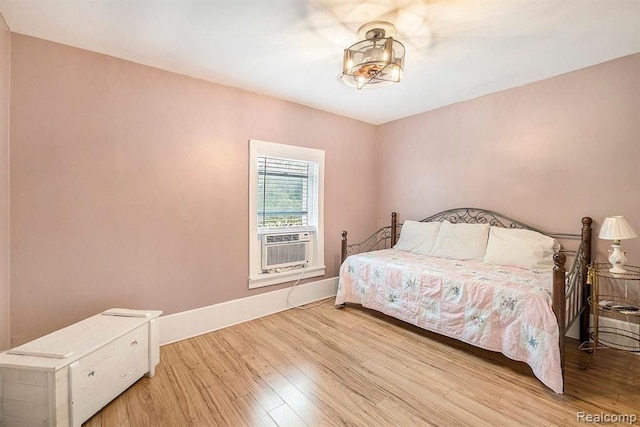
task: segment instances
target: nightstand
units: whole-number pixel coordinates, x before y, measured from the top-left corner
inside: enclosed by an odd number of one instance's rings
[[[640,352],[640,303],[640,266],[625,265],[626,273],[613,273],[608,270],[612,267],[609,263],[594,262],[589,266],[588,281],[591,285],[592,292],[589,301],[593,318],[590,334],[591,341],[580,348],[591,351],[591,357],[585,368],[591,364],[597,349],[603,347],[634,352]]]

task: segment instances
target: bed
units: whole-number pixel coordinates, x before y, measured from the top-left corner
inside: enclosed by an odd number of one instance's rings
[[[585,216],[579,233],[543,232],[522,222],[492,211],[474,208],[457,208],[444,211],[419,221],[405,221],[404,225],[397,222],[397,213],[392,213],[390,226],[383,227],[362,242],[349,245],[346,231],[342,231],[340,276],[335,305],[340,308],[351,303],[375,310],[425,329],[489,350],[501,352],[509,358],[527,363],[540,381],[559,395],[564,392],[564,336],[575,322],[579,327],[581,341],[588,341],[589,314],[587,272],[591,257],[591,218]],[[530,264],[530,254],[535,254],[536,263]],[[486,241],[475,241],[487,232]],[[518,245],[516,250],[511,246],[515,240]],[[476,248],[482,248],[482,257]]]

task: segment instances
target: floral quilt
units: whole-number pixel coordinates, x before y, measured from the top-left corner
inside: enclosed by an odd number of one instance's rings
[[[492,265],[476,261],[463,261],[433,257],[392,249],[387,249],[349,256],[341,266],[336,305],[347,302],[360,304],[431,331],[486,349],[500,352],[512,359],[526,362],[541,381],[555,392],[561,394],[563,389],[557,320],[552,310],[552,273]]]

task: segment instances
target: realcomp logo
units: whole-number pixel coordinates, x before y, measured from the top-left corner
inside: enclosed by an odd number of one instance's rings
[[[604,413],[592,414],[584,412],[576,412],[576,421],[579,423],[619,423],[634,424],[638,420],[638,416],[635,414],[624,414]]]

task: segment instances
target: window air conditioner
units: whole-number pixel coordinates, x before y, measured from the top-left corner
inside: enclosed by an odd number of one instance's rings
[[[309,261],[309,256],[310,236],[308,232],[290,233],[268,234],[262,235],[262,270],[265,271],[279,268],[306,265]]]

